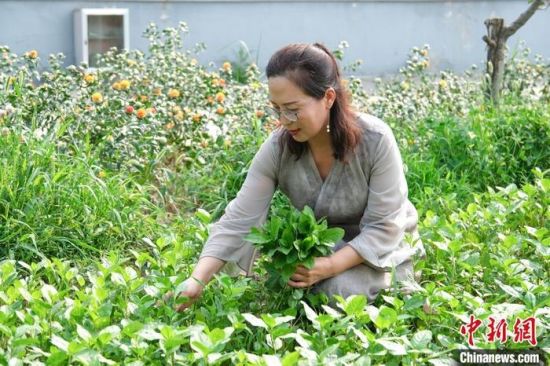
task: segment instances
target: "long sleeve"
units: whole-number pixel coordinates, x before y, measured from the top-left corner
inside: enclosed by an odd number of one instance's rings
[[[410,258],[415,252],[417,248],[412,248],[403,242],[405,232],[415,230],[418,219],[416,210],[408,199],[408,189],[404,173],[402,159],[394,135],[388,126],[383,131],[371,160],[370,176],[368,180],[368,199],[366,208],[359,224],[360,233],[348,243],[364,258],[366,264],[376,269],[387,271]]]
[[[276,148],[277,144],[275,131],[264,142],[254,157],[244,182],[236,197],[227,206],[224,213],[220,220],[210,226],[210,232],[209,237],[199,257],[214,257],[227,262],[236,262],[244,271],[249,272],[255,252],[253,246],[243,239],[253,226],[259,226],[265,222],[277,183],[277,159]]]

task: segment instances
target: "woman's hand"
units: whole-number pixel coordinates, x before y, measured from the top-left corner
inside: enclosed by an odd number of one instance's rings
[[[298,266],[294,274],[293,274],[288,282],[289,286],[297,288],[302,288],[309,287],[320,281],[330,277],[334,276],[334,273],[332,261],[330,257],[317,257],[314,261],[314,265],[310,270],[303,266]]]
[[[184,281],[185,285],[185,289],[178,294],[177,297],[184,297],[188,299],[188,300],[180,304],[176,305],[175,310],[179,312],[183,311],[191,306],[202,294],[204,286],[197,280],[192,277],[190,277]],[[164,297],[165,302],[174,296],[173,292],[168,292]]]

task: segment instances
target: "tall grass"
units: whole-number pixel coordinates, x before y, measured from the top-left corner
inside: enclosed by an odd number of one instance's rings
[[[84,257],[136,245],[141,238],[152,231],[156,223],[146,215],[156,210],[150,202],[147,189],[122,176],[105,172],[95,165],[93,156],[82,152],[69,156],[57,152],[54,143],[47,138],[43,140],[32,138],[25,141],[16,132],[0,138],[0,256],[27,260],[45,256]]]

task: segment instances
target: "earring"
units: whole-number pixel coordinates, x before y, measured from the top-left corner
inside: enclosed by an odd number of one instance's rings
[[[330,133],[330,122],[328,122],[327,125],[326,129],[327,133]]]

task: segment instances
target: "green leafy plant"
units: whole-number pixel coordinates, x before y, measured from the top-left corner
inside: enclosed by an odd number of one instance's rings
[[[344,237],[344,230],[340,228],[329,228],[326,219],[316,220],[313,210],[306,205],[302,211],[292,210],[283,218],[275,216],[261,228],[252,228],[250,233],[245,239],[254,244],[264,254],[269,258],[265,266],[269,276],[267,287],[284,287],[294,272],[299,264],[303,264],[306,268],[311,269],[314,264],[314,258],[329,255],[334,244]]]

